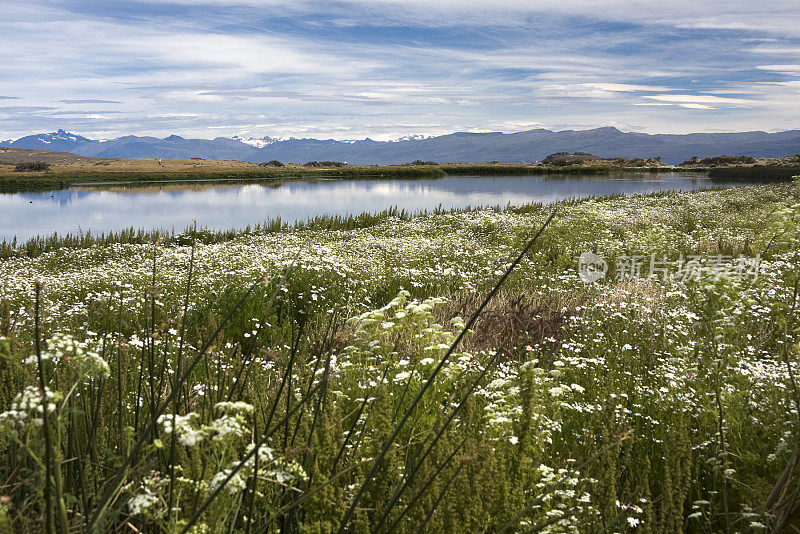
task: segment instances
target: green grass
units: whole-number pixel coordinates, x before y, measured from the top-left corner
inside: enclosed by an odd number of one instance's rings
[[[445,212],[417,216],[395,213],[287,228],[282,225],[218,239],[190,233],[161,243],[101,242],[0,261],[0,530],[31,531],[266,532],[628,532],[787,530],[796,525],[798,429],[797,371],[800,194],[794,184],[560,202],[556,216],[516,266],[512,263],[553,211],[551,206]],[[625,260],[637,255],[647,266],[652,259],[690,260],[697,278],[624,279]],[[583,285],[575,271],[578,256],[589,250],[605,256],[609,274],[597,285]],[[761,257],[758,276],[735,277],[736,256]],[[50,407],[39,412],[43,383],[51,392]]]
[[[760,182],[790,182],[794,176],[800,175],[800,166],[753,166],[751,167],[736,167],[714,168],[709,170],[709,175],[712,180],[719,181],[732,182],[736,181],[749,183]]]
[[[547,165],[503,165],[481,164],[444,164],[439,166],[449,175],[564,175],[574,174],[597,175],[603,176],[616,173],[644,173],[653,174],[665,172],[705,172],[709,169],[678,169],[670,167],[633,167],[586,165],[569,165],[565,166]]]

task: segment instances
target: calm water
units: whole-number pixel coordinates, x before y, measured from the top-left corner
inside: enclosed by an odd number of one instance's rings
[[[411,211],[441,207],[487,206],[541,202],[547,203],[566,198],[619,193],[630,194],[679,189],[688,190],[712,186],[707,178],[694,174],[666,173],[657,175],[616,175],[612,177],[588,177],[574,176],[554,178],[535,176],[492,177],[486,176],[451,177],[428,180],[381,180],[297,182],[280,185],[248,184],[209,184],[96,187],[80,187],[44,193],[0,194],[0,240],[23,240],[39,235],[85,232],[99,233],[134,227],[184,230],[196,219],[198,226],[218,229],[239,228],[278,217],[288,222],[325,214],[348,214],[380,211],[393,206]]]

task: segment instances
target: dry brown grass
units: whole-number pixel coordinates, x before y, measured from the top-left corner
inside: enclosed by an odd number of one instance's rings
[[[290,172],[308,168],[301,165],[290,164],[283,167],[262,167],[256,163],[233,160],[187,159],[151,158],[135,159],[113,158],[88,158],[64,152],[20,149],[0,149],[0,175],[13,174],[16,162],[40,161],[52,164],[48,174],[79,175],[89,175],[97,173],[210,173],[267,171]]]
[[[76,175],[89,175],[97,173],[168,173],[172,174],[181,173],[190,173],[194,174],[203,173],[214,174],[230,172],[250,172],[262,170],[266,171],[291,172],[306,168],[300,165],[291,165],[279,168],[268,167],[264,168],[255,163],[230,160],[132,159],[106,159],[52,164],[49,174]],[[0,174],[14,174],[14,165],[0,165]]]
[[[570,327],[570,317],[579,314],[579,308],[587,297],[574,295],[552,294],[544,296],[517,290],[501,291],[485,309],[473,328],[474,333],[465,338],[461,349],[473,353],[498,349],[502,361],[514,360],[529,344],[557,348],[566,336]],[[439,313],[440,324],[448,324],[453,317],[466,318],[476,309],[483,297],[473,294],[463,294],[453,295]]]

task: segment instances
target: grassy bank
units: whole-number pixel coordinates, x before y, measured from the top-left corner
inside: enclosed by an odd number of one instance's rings
[[[669,172],[676,172],[703,173],[709,170],[705,168],[645,167],[628,167],[604,165],[570,165],[566,166],[544,165],[503,165],[481,164],[468,164],[462,165],[446,164],[439,167],[449,175],[567,175],[574,174],[597,175],[607,175],[617,173],[640,173],[655,174]]]
[[[326,169],[275,168],[228,171],[176,172],[140,172],[136,171],[112,172],[65,172],[53,171],[41,173],[20,173],[0,175],[0,192],[40,191],[66,188],[75,184],[109,184],[130,183],[212,181],[227,182],[260,182],[265,183],[298,180],[333,179],[405,179],[442,177],[446,174],[440,168],[414,167],[350,167]]]
[[[24,531],[60,530],[200,532],[665,532],[782,531],[796,523],[798,472],[797,318],[799,191],[793,184],[565,202],[525,255],[514,261],[552,212],[551,206],[441,213],[418,217],[389,214],[371,221],[253,233],[210,242],[190,234],[168,244],[102,244],[1,260],[0,276],[0,529]],[[588,250],[604,256],[610,270],[597,284],[585,285],[576,274],[577,258]],[[651,259],[685,269],[645,280]],[[759,269],[741,271],[738,256],[760,257]],[[641,278],[627,265],[639,257]]]
[[[792,180],[792,177],[800,175],[800,166],[753,166],[751,167],[733,167],[715,168],[709,170],[709,175],[712,180],[727,182],[741,182],[748,183],[761,182],[765,183],[776,182],[787,182]]]

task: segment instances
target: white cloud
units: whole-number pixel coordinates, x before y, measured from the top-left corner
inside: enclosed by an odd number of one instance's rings
[[[800,47],[782,46],[759,46],[748,50],[749,52],[759,54],[764,54],[779,55],[786,54],[791,55],[800,56]]]
[[[756,66],[757,69],[776,72],[798,76],[800,76],[800,64],[776,64],[772,65],[762,65]]]
[[[717,109],[717,108],[703,104],[693,103],[682,103],[678,105],[683,108],[696,109],[701,109],[706,110]]]
[[[669,94],[664,94],[660,95],[655,95],[643,96],[646,98],[664,102],[671,102],[683,104],[726,104],[730,105],[751,104],[757,103],[757,101],[746,99],[722,97],[710,95]]]
[[[654,92],[659,91],[666,91],[670,89],[660,86],[641,85],[631,84],[609,83],[587,83],[586,85],[603,91],[618,92],[629,92],[650,91]]]
[[[800,72],[788,57],[799,43],[785,37],[795,4],[783,0],[755,5],[746,0],[731,0],[723,15],[709,3],[681,0],[669,4],[651,1],[610,0],[600,9],[594,0],[499,0],[489,8],[483,0],[362,0],[331,3],[278,0],[152,0],[160,13],[176,13],[156,19],[147,9],[128,19],[74,12],[68,2],[35,0],[6,6],[0,25],[0,47],[11,60],[0,64],[0,94],[18,96],[19,111],[5,111],[2,137],[62,127],[109,137],[131,133],[192,135],[221,134],[395,138],[409,134],[439,134],[457,130],[519,130],[560,125],[627,125],[652,132],[721,129],[757,124],[760,129],[797,126],[798,88],[785,80]],[[244,29],[249,12],[263,20],[310,16],[296,22],[307,30],[300,38],[286,24]],[[690,27],[698,21],[712,30],[692,33],[680,29],[682,56],[660,48],[659,38],[674,38],[673,26]],[[603,28],[603,20],[634,24],[623,32],[616,30],[572,31],[572,22]],[[733,37],[727,29],[754,26],[753,21],[764,28]],[[88,104],[115,101],[115,114]],[[345,32],[330,32],[330,26],[353,26],[352,38]],[[680,108],[709,110],[695,120]],[[223,21],[215,20],[213,13],[228,13],[232,5],[240,6]],[[376,37],[375,27],[398,26]],[[201,11],[210,16],[190,19],[188,14]],[[355,34],[367,20],[370,32]],[[547,19],[549,26],[537,26],[530,21]],[[311,25],[318,25],[320,35],[307,33]],[[430,31],[431,27],[449,27],[447,32]],[[737,106],[735,115],[720,110]],[[183,9],[190,4],[208,9]]]

